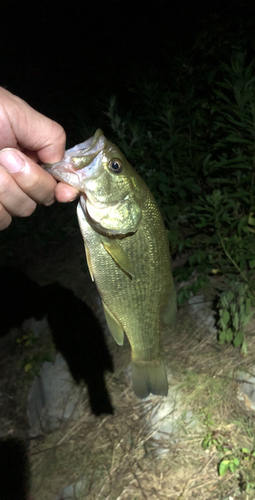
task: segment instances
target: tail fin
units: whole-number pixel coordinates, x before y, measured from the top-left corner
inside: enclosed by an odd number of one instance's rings
[[[162,395],[167,396],[168,390],[168,384],[165,367],[163,360],[159,361],[134,362],[133,360],[131,361],[133,384],[133,388],[135,393],[137,397],[141,399],[147,397],[151,393],[157,395]]]

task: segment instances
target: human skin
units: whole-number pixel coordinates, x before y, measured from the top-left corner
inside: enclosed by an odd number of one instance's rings
[[[10,226],[13,216],[28,217],[33,213],[37,204],[50,205],[54,203],[55,199],[60,202],[66,202],[71,201],[77,197],[78,191],[72,187],[57,181],[37,163],[53,163],[61,160],[64,156],[66,136],[64,130],[59,124],[38,112],[31,107],[23,100],[0,87],[0,231]]]

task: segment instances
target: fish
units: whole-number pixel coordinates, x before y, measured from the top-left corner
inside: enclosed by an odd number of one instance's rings
[[[131,360],[133,387],[136,396],[141,399],[151,394],[167,396],[168,390],[168,381],[160,344],[160,332],[162,325],[173,325],[176,313],[176,294],[171,270],[169,244],[163,220],[155,199],[144,181],[126,159],[118,148],[105,137],[99,128],[92,137],[66,151],[63,159],[57,163],[45,165],[46,169],[57,179],[79,189],[80,195],[77,210],[79,225],[84,241],[87,263],[91,278],[95,283],[99,293],[109,329],[117,344],[123,345],[125,333],[131,348]]]

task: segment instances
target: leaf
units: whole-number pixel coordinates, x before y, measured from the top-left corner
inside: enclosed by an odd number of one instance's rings
[[[163,182],[160,182],[159,184],[159,188],[161,192],[162,190],[162,193],[168,193],[170,190],[169,186]]]
[[[246,315],[248,315],[250,311],[251,304],[251,300],[249,296],[248,298],[247,296],[245,306],[245,311]]]
[[[220,462],[219,467],[219,475],[222,476],[226,473],[229,468],[229,465],[230,461],[228,460],[224,460],[224,459]]]
[[[226,326],[227,326],[228,323],[230,319],[230,315],[228,311],[228,310],[225,309],[222,316],[222,319]]]
[[[237,468],[238,467],[239,463],[238,459],[237,459],[234,458],[231,462],[230,460],[229,468],[232,473],[235,472],[235,471]],[[237,460],[238,464],[238,466],[236,463],[235,465],[235,460]]]
[[[211,273],[214,274],[219,274],[217,273],[221,270],[218,268],[214,268],[216,269],[211,269]]]
[[[250,452],[247,448],[243,448],[241,449],[242,453],[245,453],[250,454]]]
[[[227,102],[229,104],[231,103],[230,99],[223,93],[219,91],[215,90],[215,94],[220,98]],[[217,82],[219,86],[220,84],[220,86],[222,85]]]
[[[28,362],[29,363],[26,363],[25,367],[24,365],[24,370],[26,373],[32,369],[32,363]]]
[[[205,450],[209,447],[211,446],[211,434],[208,435],[203,439],[202,444],[203,449]]]
[[[233,292],[229,291],[228,293],[227,291],[226,297],[229,303],[233,300],[234,296]]]
[[[243,327],[247,325],[252,317],[254,315],[255,311],[251,311],[249,314],[248,313],[242,322],[243,326]]]
[[[222,331],[221,333],[220,331],[219,338],[219,343],[223,344],[226,340],[227,338],[227,336],[226,331]]]
[[[247,341],[244,341],[241,348],[241,353],[245,356],[247,355],[248,345],[246,342]]]
[[[243,344],[244,340],[243,332],[241,331],[239,331],[236,335],[233,341],[234,346],[237,347]]]
[[[254,213],[252,212],[250,212],[248,219],[248,224],[254,226],[255,226],[255,218],[253,217]]]
[[[234,333],[231,328],[228,328],[227,332],[226,333],[226,340],[227,342],[231,342],[233,338],[234,334]]]
[[[238,331],[239,323],[239,317],[238,312],[235,312],[232,320],[233,321],[233,325],[236,331]]]

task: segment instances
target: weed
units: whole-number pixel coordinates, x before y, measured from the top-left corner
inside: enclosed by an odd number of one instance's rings
[[[25,352],[23,360],[24,373],[28,374],[29,378],[33,378],[40,375],[40,368],[45,361],[51,362],[53,357],[48,353],[38,354],[36,351],[36,345],[39,339],[38,337],[31,333],[24,334],[17,339],[17,343],[22,345]]]
[[[219,319],[218,324],[220,342],[232,342],[236,346],[240,346],[244,355],[247,350],[243,329],[253,314],[251,309],[255,304],[254,256],[255,210],[255,92],[254,61],[247,61],[245,50],[234,49],[228,63],[222,62],[213,70],[208,66],[201,68],[195,64],[196,56],[191,54],[187,65],[180,59],[175,61],[175,69],[170,75],[168,87],[164,87],[152,82],[138,82],[133,90],[134,96],[138,95],[136,113],[127,113],[124,118],[117,108],[116,99],[112,97],[107,114],[119,146],[147,183],[157,200],[166,224],[171,249],[174,254],[189,253],[186,265],[175,269],[174,274],[179,282],[186,281],[195,273],[196,279],[181,289],[178,295],[178,303],[183,304],[192,294],[196,294],[213,276],[217,278]],[[182,71],[185,66],[191,71]]]
[[[244,448],[240,448],[232,443],[230,433],[221,429],[215,429],[215,422],[211,419],[211,414],[207,414],[204,420],[204,424],[208,427],[208,431],[202,442],[202,446],[204,450],[215,447],[221,456],[218,462],[218,472],[219,476],[223,476],[229,472],[236,475],[239,489],[242,491],[249,492],[255,489],[255,451]]]

